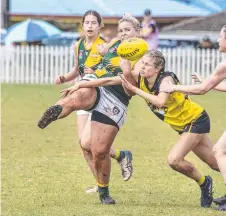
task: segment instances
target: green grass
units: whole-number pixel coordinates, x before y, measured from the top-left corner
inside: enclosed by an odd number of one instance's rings
[[[84,191],[88,186],[92,186],[95,182],[87,167],[77,142],[76,125],[76,115],[72,114],[67,118],[56,122],[43,131],[36,126],[37,122],[44,110],[58,99],[60,87],[56,86],[20,85],[2,85],[2,209],[2,215],[7,216],[108,216],[120,215],[125,216],[136,215],[143,216],[149,215],[156,216],[222,216],[226,213],[216,211],[214,205],[209,209],[201,209],[199,205],[200,192],[196,183],[169,168],[166,161],[168,152],[176,141],[178,136],[171,128],[156,118],[148,109],[144,102],[138,96],[132,100],[129,110],[126,123],[116,139],[114,146],[120,148],[133,150],[135,173],[129,182],[124,182],[121,177],[119,165],[113,160],[110,192],[117,202],[116,206],[104,206],[99,204],[98,196],[85,194]],[[212,125],[211,138],[215,142],[225,129],[226,117],[225,113],[226,101],[226,94],[212,92],[205,96],[192,97],[205,107],[211,118]],[[215,181],[214,195],[218,196],[226,193],[222,178],[220,174],[211,170],[194,155],[189,153],[188,158],[192,162],[206,175],[211,175]]]

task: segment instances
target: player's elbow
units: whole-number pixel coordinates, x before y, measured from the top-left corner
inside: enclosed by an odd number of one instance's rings
[[[124,87],[124,90],[126,94],[130,97],[135,96],[133,95],[137,95],[135,93]]]
[[[200,90],[199,88],[197,92],[198,95],[202,95],[206,94],[209,90],[207,86],[201,86]]]
[[[165,104],[165,102],[163,101],[157,101],[155,105],[156,106],[159,108],[163,108]]]
[[[205,91],[200,91],[196,94],[199,95],[203,95],[207,92]]]

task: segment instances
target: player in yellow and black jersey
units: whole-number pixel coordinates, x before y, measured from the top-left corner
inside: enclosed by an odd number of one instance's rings
[[[136,64],[134,70],[130,72],[137,84],[136,86],[127,81],[124,76],[121,76],[122,82],[127,89],[145,99],[152,112],[160,119],[168,124],[181,135],[179,139],[170,152],[168,158],[168,163],[170,167],[179,172],[196,181],[200,185],[201,191],[201,207],[209,207],[212,202],[212,177],[202,175],[191,163],[184,159],[187,154],[192,151],[203,161],[207,163],[212,169],[219,171],[217,163],[212,150],[213,146],[208,135],[210,131],[210,120],[208,115],[204,109],[199,105],[195,103],[185,94],[179,92],[175,92],[171,94],[163,92],[160,92],[160,84],[169,83],[179,85],[180,83],[178,79],[174,73],[165,71],[165,59],[161,52],[151,50]]]
[[[226,60],[224,60],[218,64],[215,69],[213,73],[205,79],[203,81],[202,78],[197,74],[193,74],[192,77],[193,79],[196,83],[195,85],[179,85],[181,86],[173,85],[162,85],[160,90],[166,92],[170,93],[176,91],[190,94],[201,95],[205,94],[212,89],[223,92],[226,92],[226,81],[225,83],[226,75]],[[222,175],[224,180],[225,186],[226,184],[226,129],[224,132],[217,142],[214,146],[213,150],[219,166]],[[226,53],[226,25],[224,25],[221,30],[218,38],[219,50],[220,52],[225,53]],[[215,204],[219,205],[218,210],[222,211],[226,211],[226,195],[222,196],[224,197],[215,198],[214,200]],[[197,84],[198,81],[199,84]]]

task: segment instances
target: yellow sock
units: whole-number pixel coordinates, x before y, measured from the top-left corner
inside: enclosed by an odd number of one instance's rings
[[[100,187],[108,187],[109,184],[104,184],[98,183],[96,184]]]
[[[115,152],[114,160],[115,158],[117,161],[120,155],[120,149],[116,149]]]
[[[202,176],[200,180],[196,183],[198,183],[198,185],[202,185],[205,181],[205,176]]]

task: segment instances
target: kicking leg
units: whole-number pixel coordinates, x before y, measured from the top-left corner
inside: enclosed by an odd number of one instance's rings
[[[49,107],[45,112],[41,118],[38,123],[38,126],[43,129],[53,121],[57,120],[58,119],[63,118],[69,115],[72,111],[79,110],[84,110],[88,109],[92,107],[96,100],[97,94],[96,90],[93,88],[82,88],[70,95],[65,98],[62,99],[57,102],[56,105]]]

